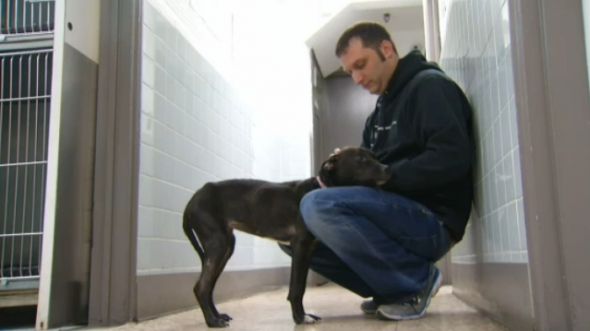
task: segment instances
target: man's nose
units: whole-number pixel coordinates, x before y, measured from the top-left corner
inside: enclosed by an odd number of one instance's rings
[[[361,83],[363,79],[363,76],[359,73],[357,72],[353,72],[352,75],[355,84],[357,84],[357,85]]]

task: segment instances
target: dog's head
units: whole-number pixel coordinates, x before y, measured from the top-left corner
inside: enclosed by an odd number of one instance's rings
[[[332,155],[323,163],[319,172],[319,176],[322,182],[327,186],[379,186],[385,183],[388,178],[387,166],[380,163],[376,158],[373,152],[367,149],[358,147],[347,147],[342,149],[336,154]]]

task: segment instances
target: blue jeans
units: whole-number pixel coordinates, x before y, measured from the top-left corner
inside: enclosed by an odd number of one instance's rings
[[[448,252],[450,245],[449,235],[435,214],[420,204],[396,194],[368,187],[331,187],[312,191],[302,198],[300,207],[305,224],[319,241],[312,254],[311,269],[330,280],[365,298],[373,297],[375,301],[382,303],[400,303],[414,297],[426,287],[429,274],[433,269],[434,262],[440,259]],[[291,251],[288,245],[278,244],[284,252],[291,256]]]

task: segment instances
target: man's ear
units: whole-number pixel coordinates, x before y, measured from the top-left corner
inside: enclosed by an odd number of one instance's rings
[[[380,47],[380,49],[386,59],[388,59],[393,56],[394,52],[395,54],[395,49],[392,43],[386,40],[382,40]]]

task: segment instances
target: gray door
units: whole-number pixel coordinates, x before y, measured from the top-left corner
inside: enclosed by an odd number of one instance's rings
[[[326,103],[323,115],[323,125],[324,155],[328,155],[336,148],[348,146],[360,146],[362,136],[362,132],[366,119],[374,109],[377,100],[377,96],[371,95],[365,90],[355,84],[350,76],[334,76],[326,79]]]
[[[322,113],[324,109],[324,104],[325,94],[324,96],[325,82],[321,74],[316,60],[313,51],[311,51],[312,75],[312,98],[313,124],[312,167],[312,174],[317,174],[320,168],[322,162],[326,155],[323,148],[323,133],[324,128],[322,125]]]
[[[590,233],[590,217],[588,211],[588,198],[590,194],[590,99],[584,29],[584,20],[581,0],[540,1],[526,0],[510,0],[511,33],[515,55],[514,68],[524,199],[527,239],[529,247],[532,289],[536,330],[590,330],[590,285],[587,280],[590,273],[588,258],[590,243],[587,238]]]

